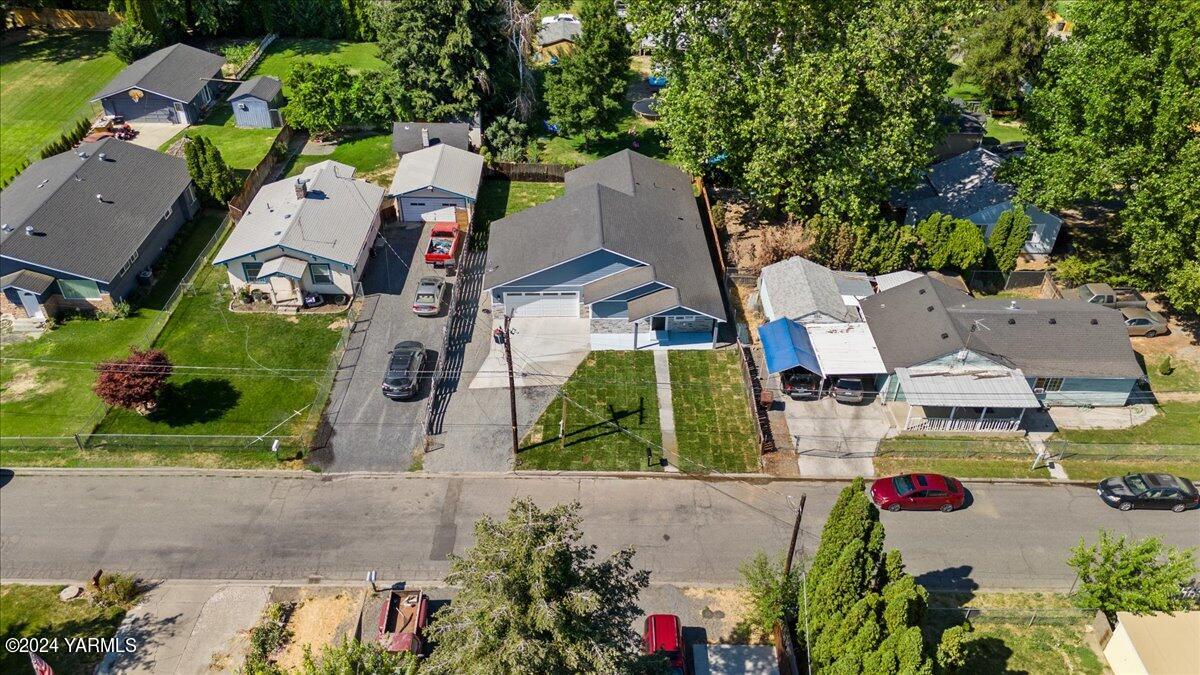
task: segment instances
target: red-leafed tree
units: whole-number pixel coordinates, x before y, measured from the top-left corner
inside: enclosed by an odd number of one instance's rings
[[[98,376],[93,390],[106,404],[135,410],[145,415],[155,407],[159,396],[173,370],[173,365],[162,350],[143,350],[133,349],[128,357],[122,360],[104,362],[96,366]]]

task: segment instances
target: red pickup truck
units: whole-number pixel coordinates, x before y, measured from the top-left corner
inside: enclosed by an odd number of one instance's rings
[[[434,223],[425,256],[425,262],[436,267],[454,266],[461,246],[462,235],[456,223]]]

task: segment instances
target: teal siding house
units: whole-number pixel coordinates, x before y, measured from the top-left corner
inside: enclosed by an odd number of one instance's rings
[[[1049,406],[1123,406],[1145,375],[1129,340],[1120,311],[1072,300],[981,300],[924,276],[860,300],[860,305],[888,372],[876,379],[877,389],[904,431],[1017,431],[1027,410]]]

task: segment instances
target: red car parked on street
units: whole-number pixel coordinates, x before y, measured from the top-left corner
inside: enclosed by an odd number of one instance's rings
[[[645,622],[644,637],[644,646],[647,654],[653,654],[662,651],[669,661],[670,672],[674,675],[682,675],[686,673],[684,647],[681,622],[679,616],[664,614],[648,615]]]
[[[961,508],[965,499],[965,492],[962,485],[958,480],[937,474],[906,474],[876,480],[871,486],[869,493],[872,501],[879,508],[894,512],[904,510],[937,510],[948,512]]]

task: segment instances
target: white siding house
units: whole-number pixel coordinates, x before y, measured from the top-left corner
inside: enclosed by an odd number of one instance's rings
[[[480,155],[445,144],[435,144],[402,156],[387,195],[394,199],[397,213],[403,222],[430,222],[438,219],[437,213],[452,209],[464,209],[473,216],[484,161]]]

